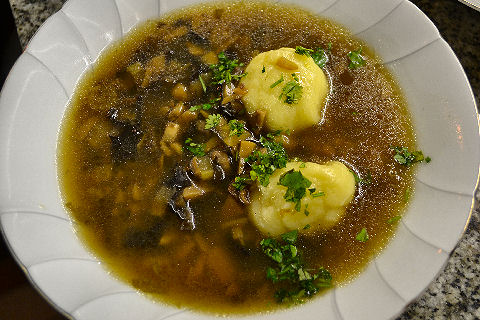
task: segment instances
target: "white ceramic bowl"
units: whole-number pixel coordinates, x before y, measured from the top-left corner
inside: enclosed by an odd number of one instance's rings
[[[31,280],[52,304],[75,319],[201,319],[211,317],[152,302],[130,287],[110,276],[98,260],[84,248],[73,232],[73,225],[61,202],[56,169],[56,151],[58,130],[66,106],[78,80],[91,66],[105,47],[117,40],[139,22],[195,2],[195,0],[69,0],[61,10],[46,21],[16,63],[5,84],[0,100],[0,219],[4,234],[13,253]],[[428,18],[410,2],[403,0],[304,0],[296,2],[315,12],[340,22],[375,49],[396,76],[408,100],[418,135],[418,144],[434,160],[428,165],[419,166],[416,178],[416,194],[391,243],[356,280],[300,307],[262,316],[250,316],[245,319],[289,319],[293,317],[305,319],[367,319],[387,319],[395,316],[428,285],[442,268],[466,227],[472,207],[472,194],[477,184],[480,153],[478,121],[474,99],[466,77],[458,60]]]

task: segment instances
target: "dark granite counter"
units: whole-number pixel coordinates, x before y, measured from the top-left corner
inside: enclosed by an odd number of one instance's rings
[[[407,307],[398,320],[417,319],[480,319],[480,210],[479,206],[480,192],[476,191],[476,205],[469,225],[461,240],[452,254],[445,268],[421,296]],[[466,72],[478,103],[480,95],[480,13],[454,0],[412,0],[435,24],[444,38],[450,45],[458,57]],[[65,0],[10,0],[21,44],[24,48],[42,22],[52,14],[61,8]]]

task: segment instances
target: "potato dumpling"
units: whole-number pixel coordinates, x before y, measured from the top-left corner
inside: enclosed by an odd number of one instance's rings
[[[248,209],[251,220],[264,235],[275,236],[296,229],[304,233],[309,233],[318,230],[326,230],[337,224],[344,215],[347,206],[354,197],[355,189],[355,180],[353,175],[343,163],[336,161],[332,161],[323,165],[310,162],[305,163],[297,162],[289,162],[285,168],[276,170],[270,178],[270,182],[266,188],[260,185],[252,194],[252,201]],[[316,188],[313,193],[324,192],[323,196],[314,196],[307,190],[306,195],[302,198],[300,211],[295,210],[295,202],[288,202],[283,198],[288,188],[278,184],[280,177],[290,169],[299,170],[311,183],[309,189]],[[308,215],[304,214],[307,207]],[[303,228],[310,224],[310,228]]]
[[[266,126],[271,130],[292,130],[304,128],[314,125],[320,121],[329,89],[327,78],[321,68],[317,66],[313,59],[309,56],[297,54],[293,48],[281,48],[279,49],[261,53],[253,58],[245,70],[247,74],[240,82],[249,90],[242,98],[244,104],[248,113],[252,114],[259,110],[266,110]],[[298,84],[302,86],[301,97],[292,103],[285,102],[286,97],[281,95],[288,83],[295,80],[293,73],[298,79]]]

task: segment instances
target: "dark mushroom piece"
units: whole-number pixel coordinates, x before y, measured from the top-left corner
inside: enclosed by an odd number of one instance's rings
[[[181,230],[193,230],[195,227],[194,215],[192,209],[190,208],[189,201],[185,201],[183,197],[183,189],[192,185],[192,182],[186,171],[182,166],[178,165],[174,170],[173,176],[166,182],[166,186],[176,189],[172,197],[168,202],[168,204],[172,210],[182,220]]]

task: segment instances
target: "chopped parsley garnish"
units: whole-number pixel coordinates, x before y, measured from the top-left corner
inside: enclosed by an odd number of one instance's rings
[[[252,180],[258,180],[262,186],[267,186],[269,183],[269,176],[277,169],[284,168],[288,160],[288,157],[285,150],[281,144],[271,141],[264,137],[260,137],[260,144],[267,149],[266,153],[256,150],[246,158],[246,162],[251,166],[250,176]]]
[[[362,242],[366,242],[369,238],[366,228],[362,228],[362,229],[356,236],[356,240]]]
[[[355,181],[356,184],[361,184],[365,185],[370,184],[373,180],[370,171],[368,171],[366,176],[365,177],[361,177],[354,171],[350,169],[349,171],[353,174]]]
[[[296,171],[292,169],[281,175],[278,184],[287,187],[286,194],[285,192],[284,199],[288,202],[295,202],[295,211],[300,211],[301,205],[301,200],[306,194],[306,189],[311,186],[311,181],[304,177],[300,171]]]
[[[266,69],[265,71],[265,66],[263,66],[262,71],[262,73],[265,73]]]
[[[232,184],[233,187],[238,190],[243,190],[245,187],[247,183],[246,182],[250,180],[250,179],[243,177],[236,177],[233,183]]]
[[[352,174],[354,177],[355,183],[358,184],[361,180],[357,173],[354,171],[350,169],[349,170]]]
[[[275,130],[271,132],[266,135],[268,139],[273,139],[281,134],[282,134],[283,131],[281,130]],[[290,136],[290,129],[288,129],[284,131],[284,134],[288,136],[289,134]]]
[[[306,163],[305,162],[301,162],[300,166],[298,167],[301,168],[305,168],[306,167]]]
[[[284,302],[290,302],[299,303],[319,292],[321,288],[326,288],[331,286],[332,278],[330,273],[325,268],[319,268],[317,272],[312,274],[311,269],[307,269],[304,264],[302,258],[301,253],[295,245],[299,231],[295,230],[281,235],[282,242],[281,243],[274,239],[269,238],[263,239],[260,243],[263,253],[275,263],[275,267],[268,267],[266,271],[266,277],[274,283],[279,289],[275,292],[274,296],[279,303]],[[304,229],[308,228],[305,225]]]
[[[312,55],[311,55],[315,63],[321,68],[323,68],[328,61],[328,57],[324,49],[318,48],[317,49]]]
[[[270,88],[273,88],[284,81],[283,74],[280,79],[276,81],[271,85],[270,84]]]
[[[350,51],[347,55],[350,60],[349,66],[347,66],[351,69],[355,69],[357,68],[365,65],[365,61],[361,54],[362,52],[362,48],[359,49],[354,51]]]
[[[303,87],[300,85],[298,81],[294,80],[292,80],[285,84],[286,85],[282,88],[282,92],[279,97],[280,101],[284,96],[284,102],[288,104],[292,104],[296,103],[301,99]]]
[[[220,114],[210,114],[206,120],[205,128],[206,130],[211,129],[217,126],[222,118]]]
[[[189,110],[191,111],[204,110],[208,110],[212,108],[213,107],[212,104],[208,103],[206,103],[204,104],[192,106]]]
[[[207,89],[205,84],[201,76],[202,75],[199,75],[199,79],[204,93],[206,93]]]
[[[204,156],[205,154],[204,148],[204,144],[198,143],[192,142],[194,141],[190,138],[187,138],[185,141],[185,149],[186,149],[196,156]]]
[[[198,105],[192,106],[189,110],[189,111],[206,110],[210,110],[219,100],[220,102],[220,98],[214,98],[216,99],[211,99],[209,103],[206,103]]]
[[[409,201],[411,193],[411,189],[410,188],[406,188],[404,195],[404,202],[407,203]]]
[[[305,48],[301,46],[296,46],[295,50],[295,54],[296,53],[300,55],[304,55],[309,56],[313,53],[313,50],[311,49]]]
[[[237,59],[230,60],[223,51],[218,54],[219,62],[210,66],[213,72],[212,84],[216,85],[227,84],[231,83],[233,79],[234,80],[239,80],[247,74],[243,73],[238,75],[232,74],[237,67],[242,67],[244,63],[239,63]]]
[[[304,230],[310,229],[311,225],[310,227],[310,224],[308,224],[304,226],[303,229]]]
[[[422,151],[410,151],[406,148],[404,147],[400,147],[396,146],[398,147],[390,147],[395,151],[394,160],[398,163],[407,166],[407,167],[415,163],[424,161],[428,163],[432,160],[431,159],[430,157],[425,158]]]
[[[314,198],[322,196],[326,195],[325,194],[324,192],[318,191],[320,192],[312,193],[311,192],[311,196]]]
[[[299,46],[297,46],[295,50],[296,53],[302,55],[311,56],[314,61],[320,68],[323,68],[328,61],[328,57],[325,50],[321,48],[317,48],[315,52],[313,49],[310,49]],[[329,51],[331,48],[331,43],[329,43],[328,48]]]
[[[401,219],[401,216],[397,216],[399,215],[395,216],[387,220],[388,225],[389,224],[393,224],[397,222]]]
[[[238,137],[242,135],[245,131],[245,127],[243,122],[235,119],[233,119],[228,122],[230,129],[230,131],[229,136],[233,136],[235,135]]]

